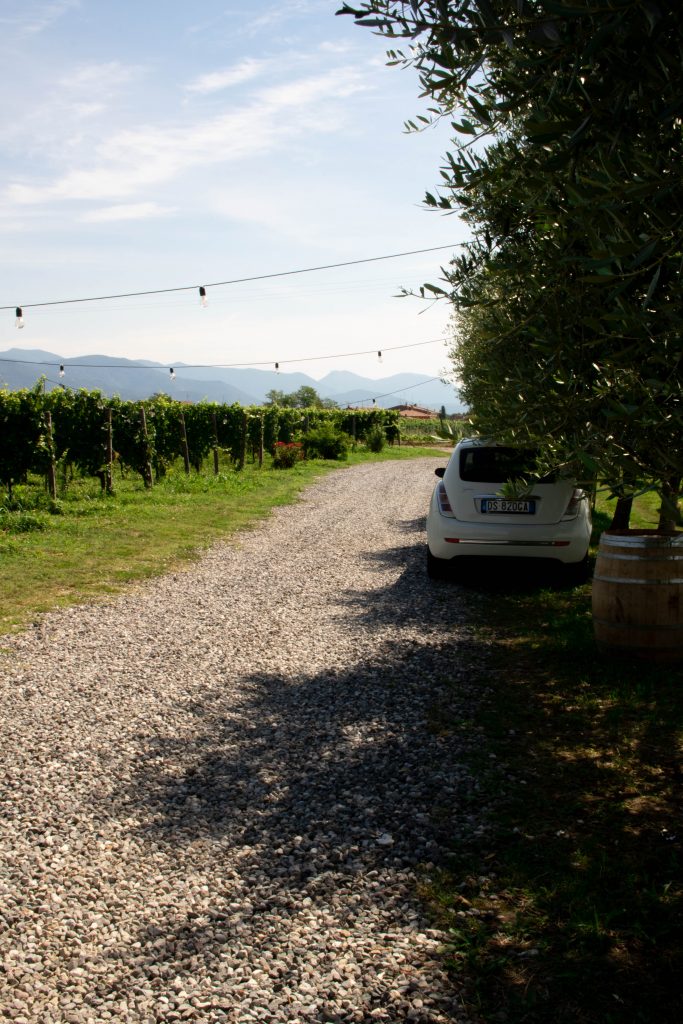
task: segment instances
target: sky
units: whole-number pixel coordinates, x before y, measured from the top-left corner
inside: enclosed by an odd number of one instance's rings
[[[348,17],[334,17],[342,0],[244,0],[239,4],[206,0],[195,8],[185,0],[4,0],[0,6],[1,89],[0,206],[1,285],[0,348],[44,349],[67,357],[98,354],[166,363],[275,365],[319,378],[336,369],[376,378],[407,370],[438,377],[448,370],[449,306],[398,296],[401,290],[436,281],[468,231],[456,217],[423,208],[424,191],[435,189],[449,140],[447,123],[407,135],[403,122],[426,110],[414,71],[386,66],[386,43]],[[434,247],[439,251],[301,274],[287,272]],[[186,287],[189,291],[31,308],[31,304]],[[219,282],[277,274],[288,276],[210,287]],[[24,328],[15,328],[14,306],[24,307]],[[207,308],[200,306],[198,286],[207,285]]]

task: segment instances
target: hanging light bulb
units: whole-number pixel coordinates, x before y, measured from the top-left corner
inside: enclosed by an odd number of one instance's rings
[[[278,372],[279,372],[280,367],[279,366],[279,362],[275,362],[275,371]]]
[[[15,324],[17,328],[23,328],[24,326],[23,311],[21,307],[16,307],[16,319]]]
[[[206,289],[204,286],[200,286],[199,289],[200,303],[203,308],[206,308],[208,304],[208,300],[206,294]]]
[[[171,367],[170,370],[170,378],[171,380],[175,380],[176,378],[176,376],[174,368]]]
[[[378,359],[378,360],[381,364],[383,362],[382,351],[380,350],[379,349],[377,353]]]
[[[372,402],[373,406],[377,405],[376,404],[376,399],[374,398],[373,397]]]
[[[63,378],[65,374],[64,365],[60,363],[59,370],[59,378]]]

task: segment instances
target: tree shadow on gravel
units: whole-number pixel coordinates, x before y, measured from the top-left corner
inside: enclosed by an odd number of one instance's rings
[[[324,980],[321,1005],[307,1010],[303,994],[285,1018],[318,1022],[372,1022],[409,1019],[426,1024],[450,1019],[455,1006],[453,990],[441,977],[435,941],[424,937],[431,924],[415,893],[416,877],[439,861],[449,840],[449,809],[462,800],[471,805],[477,785],[462,766],[463,751],[477,739],[475,730],[455,748],[431,727],[432,702],[454,678],[452,645],[446,636],[438,648],[418,636],[398,651],[395,641],[367,641],[367,654],[355,667],[293,679],[257,671],[234,686],[226,665],[226,677],[188,708],[187,735],[141,738],[142,755],[131,788],[121,795],[123,814],[138,821],[138,839],[163,851],[183,874],[209,872],[212,912],[193,916],[172,913],[140,933],[132,967],[161,981],[192,974],[197,957],[220,975],[222,951],[232,943],[290,963],[275,988],[296,993],[309,963]],[[344,1008],[343,985],[350,979],[332,977],[347,935],[364,953],[363,989],[347,993],[355,1005]],[[478,693],[463,682],[460,696],[451,702],[470,718]],[[307,930],[307,948],[292,951],[298,929]],[[232,977],[226,987],[246,999],[240,984]],[[427,625],[433,613],[425,607],[420,618]],[[405,966],[392,960],[398,950]],[[202,850],[210,849],[205,867]]]
[[[397,547],[372,557],[402,569],[397,578],[370,602],[362,592],[343,595],[348,607],[365,626],[379,629],[393,622],[422,624],[439,661],[440,644],[447,642],[454,671],[452,685],[433,712],[433,726],[456,745],[472,731],[472,719],[451,703],[460,686],[459,665],[479,681],[486,699],[477,711],[479,746],[465,755],[479,786],[461,794],[457,809],[442,809],[450,824],[452,858],[446,872],[435,871],[431,889],[433,905],[444,926],[454,929],[450,961],[475,1019],[544,1024],[619,1024],[623,1021],[672,1023],[683,1017],[683,1000],[677,980],[683,967],[683,892],[681,881],[680,743],[683,720],[683,669],[679,666],[652,666],[599,656],[593,641],[588,588],[575,590],[556,565],[514,559],[490,568],[473,559],[457,582],[429,582],[419,551]],[[467,812],[486,826],[481,834],[467,827]]]
[[[410,520],[403,520],[398,523],[398,529],[403,533],[409,534],[424,533],[426,525],[426,516],[423,515]]]
[[[373,557],[380,564],[399,570],[390,583],[371,591],[348,591],[338,596],[339,609],[358,638],[358,659],[352,668],[317,672],[294,680],[276,673],[254,671],[235,686],[230,670],[187,709],[188,725],[184,735],[144,737],[133,784],[121,796],[121,815],[137,821],[138,840],[163,854],[184,886],[192,876],[211,890],[210,911],[170,910],[135,936],[140,945],[121,965],[122,983],[141,973],[162,994],[174,978],[192,978],[199,962],[229,993],[230,1005],[217,998],[210,1002],[211,1020],[235,1020],[236,1004],[264,1020],[302,1019],[313,1024],[411,1021],[427,1024],[462,1018],[453,992],[440,973],[440,954],[423,938],[431,919],[415,894],[416,878],[442,873],[453,846],[464,842],[483,866],[492,853],[479,826],[490,818],[501,794],[490,782],[490,742],[481,723],[481,704],[489,697],[489,662],[497,641],[477,634],[486,596],[458,585],[434,583],[426,575],[423,549],[407,542]],[[271,1017],[257,1014],[261,993],[247,987],[257,955],[284,966],[264,983],[274,1003],[286,999]],[[345,976],[334,977],[341,950],[364,963],[360,988],[344,993]],[[224,975],[226,947],[242,949],[243,974]],[[318,976],[317,1003],[305,1002],[309,971]],[[403,534],[419,532],[421,520],[400,525]],[[391,959],[397,949],[404,958],[403,968]],[[460,970],[458,991],[469,972]]]

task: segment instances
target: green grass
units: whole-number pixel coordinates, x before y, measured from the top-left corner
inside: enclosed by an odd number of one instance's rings
[[[13,502],[0,506],[0,635],[26,626],[40,612],[118,592],[125,584],[170,570],[196,557],[203,548],[267,516],[273,507],[295,501],[305,486],[322,474],[357,462],[410,458],[434,452],[424,449],[388,448],[378,456],[357,449],[345,463],[319,461],[303,462],[288,470],[259,469],[250,463],[239,473],[227,461],[218,477],[208,472],[186,476],[181,466],[175,467],[148,492],[139,477],[116,478],[114,497],[103,496],[97,479],[73,479],[55,502],[49,501],[40,478],[14,488]]]
[[[658,525],[660,498],[654,491],[649,491],[635,499],[629,525],[633,528],[654,528]],[[596,508],[594,515],[594,548],[599,533],[608,528],[617,500],[609,500],[605,492],[598,492]]]
[[[484,837],[469,835],[456,814],[451,829],[461,832],[447,867],[425,883],[425,897],[452,938],[445,955],[475,1022],[507,1021],[516,1024],[672,1022],[683,1018],[680,977],[683,960],[681,853],[680,759],[683,717],[683,669],[615,659],[597,654],[592,634],[589,584],[573,590],[508,581],[481,585],[485,596],[479,615],[479,635],[491,652],[480,683],[486,695],[478,726],[482,732],[470,765],[481,788],[457,813],[484,812],[490,828]],[[447,702],[434,710],[434,726],[444,738],[470,732],[472,725],[451,719]],[[651,494],[638,500],[631,525],[656,526],[658,501]],[[598,531],[609,524],[609,506],[600,500],[596,516]]]

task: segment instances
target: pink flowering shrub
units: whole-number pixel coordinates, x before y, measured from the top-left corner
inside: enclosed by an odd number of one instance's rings
[[[303,458],[302,445],[298,442],[285,443],[287,442],[276,442],[273,453],[273,468],[292,468],[295,464]]]

